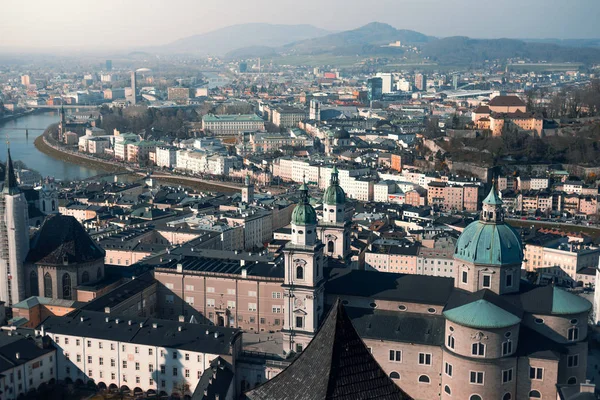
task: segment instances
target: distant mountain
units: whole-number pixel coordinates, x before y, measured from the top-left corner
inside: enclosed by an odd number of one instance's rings
[[[554,38],[536,39],[529,39],[525,38],[520,40],[525,42],[554,44],[563,46],[578,47],[600,47],[600,38],[580,39],[558,39]]]
[[[415,31],[401,29],[397,29],[390,25],[384,23],[374,22],[356,29],[345,31],[311,39],[308,39],[285,45],[281,50],[287,53],[304,54],[335,53],[333,54],[360,54],[384,51],[381,46],[387,45],[392,42],[399,41],[405,44],[423,44],[436,39]]]
[[[600,62],[600,49],[581,47],[569,47],[548,43],[534,43],[511,39],[473,39],[466,37],[449,37],[429,42],[422,46],[422,55],[441,64],[449,64],[464,65],[480,63],[486,60],[505,60],[509,58],[517,58],[528,59],[532,61],[565,62],[579,62],[588,64]]]
[[[159,51],[175,53],[193,53],[217,55],[223,55],[229,52],[240,48],[261,46],[279,47],[289,43],[327,35],[332,32],[308,24],[295,25],[285,25],[261,23],[251,23],[231,26],[206,33],[183,38],[157,49]]]

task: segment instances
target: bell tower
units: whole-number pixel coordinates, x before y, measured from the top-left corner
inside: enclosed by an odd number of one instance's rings
[[[308,188],[305,182],[300,188],[300,201],[292,213],[291,223],[292,231],[292,240],[286,244],[283,252],[285,265],[284,283],[282,287],[284,291],[284,304],[283,344],[285,352],[295,351],[300,352],[306,347],[318,329],[324,306],[324,285],[323,268],[324,264],[323,245],[317,237],[317,218],[315,210],[309,202]]]
[[[324,254],[329,257],[336,259],[343,260],[349,266],[351,253],[350,244],[350,229],[351,221],[346,218],[346,195],[339,183],[339,171],[334,165],[331,172],[330,185],[325,191],[323,197],[323,218],[318,228],[319,236],[324,245]]]
[[[55,182],[53,178],[46,178],[43,183],[39,194],[40,198],[40,208],[43,213],[47,215],[54,214],[58,213],[58,193]]]

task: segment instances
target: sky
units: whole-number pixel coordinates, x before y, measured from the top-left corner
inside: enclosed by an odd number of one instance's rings
[[[98,0],[0,0],[0,48],[33,49],[53,48],[94,49],[130,49],[138,47],[167,44],[177,39],[240,23],[259,22],[286,24],[312,24],[321,28],[338,31],[352,29],[373,21],[384,22],[401,29],[410,29],[434,36],[467,36],[479,38],[600,38],[600,28],[597,19],[600,14],[600,0],[501,0],[493,2],[489,0]]]

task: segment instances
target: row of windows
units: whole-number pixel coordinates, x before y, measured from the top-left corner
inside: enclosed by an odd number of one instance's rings
[[[71,275],[68,273],[64,273],[61,280],[62,286],[62,298],[68,300],[72,300],[72,286]],[[47,272],[44,276],[43,283],[44,281],[44,297],[53,298],[53,280],[51,275]],[[38,276],[36,271],[31,271],[29,276],[31,295],[34,296],[39,296],[39,291]],[[90,282],[90,275],[88,271],[84,271],[81,276],[81,285]],[[98,268],[96,275],[97,280],[102,279],[102,269]]]
[[[482,287],[485,288],[491,288],[492,286],[492,276],[488,274],[484,274],[482,280]],[[513,286],[513,276],[512,274],[508,274],[506,275],[505,276],[505,287],[509,288]],[[463,269],[461,276],[461,281],[464,285],[468,283],[468,271],[464,270]]]
[[[171,359],[176,359],[180,358],[178,351],[171,351]],[[185,361],[189,361],[191,357],[189,353],[184,353],[183,357]],[[160,357],[166,357],[167,353],[168,352],[164,350],[160,350]],[[138,346],[134,346],[134,354],[140,354],[140,349]],[[153,348],[148,348],[148,355],[151,356],[153,355]],[[56,344],[60,344],[60,339],[57,335],[54,340]],[[110,343],[110,350],[115,350],[116,347],[114,343]],[[77,353],[76,358],[77,362],[81,362],[81,355]],[[123,344],[121,347],[122,352],[126,352],[127,347]],[[201,355],[197,353],[197,362],[201,362]],[[99,364],[103,366],[103,357],[99,357]],[[92,356],[88,356],[88,363],[92,363],[93,359]],[[115,367],[114,366],[115,359],[111,357],[111,366]],[[125,359],[123,362],[123,368],[127,368],[127,362]],[[64,352],[65,357],[69,359],[69,352]],[[76,338],[76,345],[79,346],[80,344],[80,340]],[[99,348],[102,349],[103,347],[103,343],[99,341]],[[87,347],[92,347],[89,339],[87,342]],[[69,344],[69,339],[65,337],[65,344]]]
[[[472,343],[471,350],[471,355],[479,357],[485,357],[486,353],[486,345],[480,342],[475,342],[477,343]],[[509,340],[502,342],[502,346],[501,355],[504,356],[512,354],[513,350],[513,341],[509,339]],[[451,349],[455,348],[456,341],[454,336],[451,333],[447,338],[447,347]],[[510,332],[506,332],[505,336],[510,336]]]

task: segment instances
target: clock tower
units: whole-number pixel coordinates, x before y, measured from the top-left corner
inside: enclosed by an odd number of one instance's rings
[[[324,284],[323,269],[324,263],[323,244],[317,237],[317,215],[309,200],[307,184],[300,186],[301,197],[300,201],[292,213],[291,223],[292,231],[292,240],[284,247],[285,272],[283,288],[285,303],[284,310],[285,314],[283,330],[283,346],[286,353],[291,351],[300,352],[305,348],[314,336],[319,326],[320,320],[323,314],[324,302]]]

